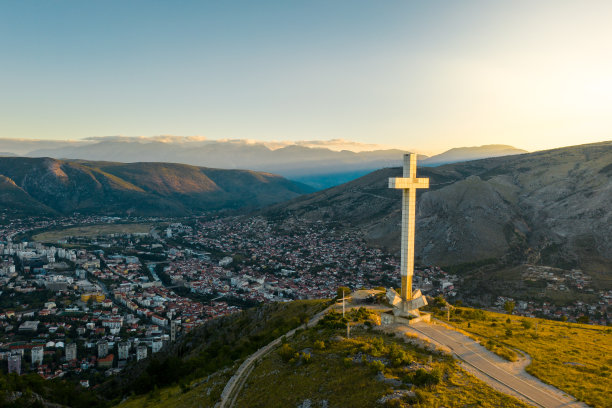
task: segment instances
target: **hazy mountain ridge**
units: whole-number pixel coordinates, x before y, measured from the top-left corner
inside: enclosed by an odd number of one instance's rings
[[[184,163],[189,165],[228,169],[246,169],[271,172],[312,186],[320,189],[343,183],[377,169],[401,165],[403,151],[398,149],[381,149],[355,152],[350,150],[333,150],[329,148],[332,141],[306,142],[277,146],[271,146],[264,142],[253,143],[242,140],[224,141],[204,140],[172,137],[164,138],[119,138],[110,137],[78,142],[62,141],[40,141],[39,148],[32,141],[13,139],[0,139],[0,150],[11,151],[29,157],[51,157],[59,159],[78,159],[99,161],[112,160],[126,163],[139,161]],[[496,145],[452,149],[440,155],[430,157],[419,155],[422,164],[435,166],[440,164],[471,159],[521,153],[525,151],[509,146]],[[351,143],[343,141],[349,148]],[[357,143],[353,143],[355,148],[360,147]],[[376,148],[370,145],[361,147]]]
[[[75,161],[58,160],[49,158],[11,158],[0,158],[0,205],[9,211],[32,214],[68,213],[75,212],[98,214],[173,215],[186,215],[197,212],[227,208],[255,208],[286,200],[311,191],[309,187],[272,174],[241,170],[222,170],[168,163],[130,163]]]
[[[319,147],[308,147],[295,145],[272,149],[260,144],[233,143],[228,142],[188,143],[167,143],[156,141],[143,141],[104,140],[99,143],[29,151],[26,156],[38,157],[43,156],[70,159],[101,160],[113,160],[123,162],[133,162],[145,157],[147,161],[158,162],[174,162],[207,167],[231,169],[247,169],[272,172],[288,177],[310,173],[319,174],[333,173],[339,171],[369,170],[398,164],[401,157],[401,151],[396,149],[356,153],[348,150],[336,151]]]
[[[519,154],[528,153],[526,150],[518,149],[512,146],[504,145],[484,145],[482,146],[466,147],[454,148],[440,154],[433,156],[421,161],[421,165],[426,166],[436,166],[444,164],[448,164],[457,162],[504,156]]]
[[[508,156],[419,169],[419,177],[429,177],[431,188],[418,196],[416,254],[424,263],[444,265],[478,261],[490,258],[504,258],[507,262],[526,261],[568,267],[579,266],[590,270],[603,272],[612,266],[612,211],[609,204],[612,200],[612,141],[512,156]],[[289,203],[275,206],[266,213],[275,218],[302,217],[340,223],[346,228],[359,228],[371,244],[398,250],[401,193],[387,188],[387,178],[401,176],[401,168],[379,170],[346,184],[298,198]]]

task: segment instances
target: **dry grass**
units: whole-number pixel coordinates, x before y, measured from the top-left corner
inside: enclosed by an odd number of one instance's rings
[[[413,388],[418,395],[414,398],[402,401],[398,406],[432,407],[447,406],[510,407],[527,407],[521,401],[499,392],[462,370],[452,358],[437,354],[404,342],[396,337],[383,334],[363,328],[353,328],[350,340],[339,337],[346,332],[342,329],[323,329],[319,326],[300,333],[288,345],[297,352],[309,352],[311,356],[307,363],[296,357],[289,360],[278,352],[269,353],[252,372],[237,404],[238,408],[273,407],[295,407],[307,400],[311,401],[313,407],[321,406],[326,400],[329,407],[379,407],[378,399],[396,389],[410,389],[406,382],[414,372],[408,368],[409,362],[415,362],[441,374],[439,385],[420,385]],[[372,358],[388,359],[383,371],[387,378],[404,379],[404,384],[394,387],[376,379],[380,363],[367,360]],[[392,356],[398,354],[398,349],[407,362],[395,363]]]
[[[578,399],[596,407],[612,407],[612,329],[604,326],[586,325],[520,317],[485,311],[484,319],[465,319],[466,312],[461,313],[450,324],[471,333],[490,341],[526,352],[531,356],[532,362],[527,371],[542,380],[572,395]],[[467,308],[458,308],[463,311],[471,311]],[[510,323],[506,322],[509,317]]]
[[[131,397],[115,407],[118,408],[164,408],[175,407],[190,408],[213,407],[220,398],[221,393],[225,385],[237,367],[235,366],[230,369],[224,370],[208,377],[203,380],[192,382],[188,387],[172,386],[164,388],[160,390],[155,390],[145,395]]]
[[[47,231],[33,236],[33,241],[48,242],[57,242],[58,240],[73,236],[84,237],[90,237],[103,236],[113,234],[144,233],[148,233],[152,229],[152,224],[142,223],[135,223],[131,224],[105,224],[74,227],[64,229]]]

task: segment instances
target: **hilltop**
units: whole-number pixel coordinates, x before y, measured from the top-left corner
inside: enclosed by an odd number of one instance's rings
[[[511,265],[532,264],[552,266],[565,269],[582,268],[605,287],[612,287],[609,271],[612,266],[612,236],[610,230],[612,215],[609,204],[612,200],[612,141],[525,154],[478,160],[435,167],[420,167],[417,176],[430,178],[430,189],[418,195],[416,246],[418,260],[424,264],[470,267],[487,264],[497,264],[498,269]],[[372,245],[398,252],[401,191],[388,189],[388,178],[401,176],[401,168],[389,168],[376,171],[346,184],[301,197],[266,210],[265,214],[272,219],[290,221],[297,219],[323,220],[343,229],[357,230]]]
[[[451,406],[526,407],[525,403],[495,389],[436,345],[397,326],[381,326],[380,305],[353,306],[343,318],[339,304],[324,311],[322,318],[308,327],[301,326],[333,303],[328,300],[302,300],[283,303],[270,303],[212,320],[182,336],[145,360],[130,363],[124,370],[89,389],[80,388],[63,379],[43,381],[34,374],[20,377],[0,374],[0,403],[31,404],[38,400],[48,405],[56,403],[74,407],[124,408],[149,407],[214,407],[220,401],[224,388],[244,360],[274,340],[278,342],[247,370],[232,406],[241,407],[378,407]],[[608,356],[612,346],[611,330],[601,326],[584,325],[496,314],[469,308],[454,308],[449,322],[468,332],[488,348],[504,356],[531,358],[527,371],[544,381],[596,407],[608,406],[610,401],[606,388],[610,381]],[[446,302],[430,298],[432,312],[440,319],[447,315],[438,308]],[[571,381],[582,376],[589,381]],[[351,326],[348,338],[346,324]],[[294,335],[286,335],[297,327]]]
[[[311,191],[310,187],[273,174],[246,170],[225,170],[170,163],[130,163],[75,161],[44,158],[2,157],[0,161],[0,208],[12,213],[38,215],[70,214],[76,212],[84,214],[181,216],[207,211],[225,209],[252,209],[287,200]]]
[[[380,326],[380,318],[375,308],[355,308],[348,312],[345,319],[339,311],[330,311],[312,327],[299,329],[293,336],[281,337],[284,332],[275,331],[280,341],[245,373],[241,387],[232,399],[234,407],[346,407],[471,406],[494,407],[527,407],[524,402],[495,390],[491,386],[474,376],[447,353],[433,344],[397,327]],[[605,389],[610,377],[605,356],[612,347],[610,331],[600,326],[589,326],[494,314],[475,309],[460,308],[453,311],[452,323],[473,332],[487,348],[508,350],[525,358],[525,349],[531,354],[531,363],[526,370],[542,380],[576,396],[594,406],[603,407],[610,402]],[[205,377],[190,376],[174,382],[164,381],[169,386],[156,388],[124,400],[118,407],[123,408],[176,406],[181,407],[213,407],[220,400],[221,392],[245,357],[232,361],[228,358],[218,371],[208,373]],[[230,352],[237,347],[230,343],[218,343],[216,349]],[[289,304],[293,313],[301,307],[299,301]],[[589,381],[567,381],[580,376],[588,376]],[[237,320],[225,318],[225,327],[236,324]],[[432,301],[434,312],[441,317],[436,301]],[[242,320],[248,334],[253,325]],[[181,342],[179,350],[199,337],[192,337],[188,343]],[[256,316],[266,316],[267,311],[261,310]],[[348,322],[351,326],[349,338],[346,329]],[[310,309],[308,316],[312,317],[315,309]],[[257,327],[264,327],[269,323],[264,322]],[[184,359],[192,354],[184,352]]]

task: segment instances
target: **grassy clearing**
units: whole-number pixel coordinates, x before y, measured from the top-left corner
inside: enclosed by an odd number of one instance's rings
[[[473,406],[484,407],[527,407],[522,402],[498,392],[461,369],[453,359],[447,356],[433,354],[426,350],[404,342],[399,338],[372,331],[368,322],[367,312],[351,311],[348,318],[356,323],[350,339],[343,338],[345,322],[338,313],[324,319],[315,327],[297,334],[290,340],[264,358],[253,371],[237,403],[237,407],[245,408],[270,407],[295,407],[307,400],[311,401],[313,407],[322,406],[326,400],[328,407],[372,407],[383,406],[378,400],[395,390],[413,390],[417,395],[388,401],[384,406],[405,407]],[[383,375],[388,381],[382,381]]]
[[[612,329],[608,327],[559,322],[549,320],[528,318],[483,311],[466,308],[457,308],[449,323],[467,332],[485,339],[483,345],[496,344],[525,351],[531,356],[532,362],[527,371],[542,380],[568,393],[592,406],[601,407],[612,407]],[[438,314],[440,318],[446,321],[445,314]]]
[[[113,234],[144,233],[148,233],[152,229],[152,224],[142,223],[133,223],[131,224],[107,224],[80,226],[57,230],[46,231],[33,236],[32,238],[34,241],[47,242],[57,242],[58,240],[73,236],[84,237],[90,237],[103,236]]]

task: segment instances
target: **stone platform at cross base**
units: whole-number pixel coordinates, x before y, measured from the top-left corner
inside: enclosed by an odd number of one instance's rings
[[[419,290],[414,291],[410,300],[404,300],[394,289],[389,288],[386,295],[388,300],[392,307],[392,313],[381,313],[381,324],[392,324],[399,323],[411,325],[420,322],[431,322],[431,315],[428,313],[422,312],[418,309],[427,305],[426,299]]]

